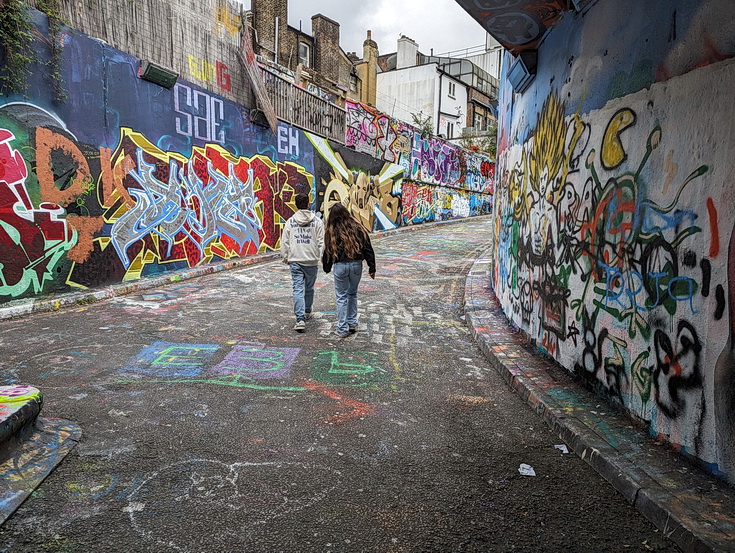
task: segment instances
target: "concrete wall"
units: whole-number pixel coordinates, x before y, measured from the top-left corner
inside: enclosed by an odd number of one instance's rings
[[[423,154],[423,165],[459,169],[445,174],[451,178],[404,184],[411,158],[398,163],[364,154],[281,123],[275,136],[269,129],[251,124],[249,109],[182,78],[170,90],[136,77],[140,59],[77,32],[63,28],[62,69],[68,100],[56,103],[44,66],[34,67],[27,96],[0,97],[0,303],[119,282],[278,249],[283,223],[295,212],[294,194],[308,191],[316,208],[325,211],[333,201],[343,200],[369,230],[490,212],[491,178],[475,172],[478,162],[471,154],[460,166],[455,155],[447,165],[441,144]],[[47,56],[48,35],[45,16],[34,11],[39,36],[38,51]],[[406,148],[414,156],[412,142]]]
[[[254,106],[254,97],[249,83],[240,67],[237,55],[239,49],[242,5],[235,0],[139,0],[131,1],[75,0],[56,0],[61,18],[72,28],[99,39],[113,47],[172,70],[189,81],[247,106]],[[29,0],[30,5],[37,6],[40,0]]]
[[[494,234],[496,261],[493,284],[507,316],[551,356],[648,424],[651,432],[735,483],[735,235],[735,146],[733,89],[735,85],[735,4],[730,0],[677,0],[646,2],[622,0],[597,2],[583,15],[567,13],[539,48],[538,73],[529,90],[517,95],[505,83],[501,96]]]
[[[445,74],[441,76],[439,88],[439,94],[440,100],[437,106],[438,116],[437,134],[442,135],[446,138],[455,138],[461,135],[461,130],[466,126],[466,120],[468,101],[468,91],[467,86],[460,81]],[[454,94],[450,95],[450,85],[453,85],[454,90]],[[453,128],[451,134],[448,125],[451,124]]]
[[[392,71],[377,73],[377,90],[376,107],[392,117],[408,122],[412,121],[411,114],[422,111],[424,116],[431,116],[435,130],[437,121],[438,75],[435,63]]]

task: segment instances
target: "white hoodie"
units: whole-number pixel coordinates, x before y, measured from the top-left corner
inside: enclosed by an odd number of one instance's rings
[[[321,219],[308,209],[303,209],[297,211],[285,224],[281,240],[280,252],[284,263],[297,263],[308,266],[319,265],[324,247],[324,225]]]

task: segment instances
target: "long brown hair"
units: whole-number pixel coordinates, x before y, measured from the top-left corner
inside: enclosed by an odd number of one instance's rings
[[[357,257],[361,253],[365,240],[367,237],[367,232],[362,226],[341,203],[336,203],[331,206],[329,211],[325,228],[325,249],[327,253],[331,258],[338,259],[343,252],[347,258],[351,259]]]

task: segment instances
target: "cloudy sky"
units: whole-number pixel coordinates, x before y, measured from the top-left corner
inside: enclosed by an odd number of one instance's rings
[[[453,0],[383,0],[289,0],[289,24],[298,29],[300,20],[303,32],[311,34],[311,16],[320,13],[340,23],[340,41],[344,52],[355,51],[361,57],[363,43],[368,29],[372,30],[372,37],[377,43],[381,54],[395,52],[398,39],[402,33],[416,41],[422,53],[429,54],[433,47],[434,55],[484,44],[486,35],[481,26],[473,19]],[[246,8],[250,8],[251,0],[241,0]]]

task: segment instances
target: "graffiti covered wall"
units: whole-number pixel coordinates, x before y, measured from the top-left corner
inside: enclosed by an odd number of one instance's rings
[[[463,149],[442,139],[424,137],[411,126],[363,104],[347,102],[346,147],[309,135],[315,148],[315,172],[325,176],[316,184],[320,205],[330,206],[333,201],[345,201],[353,214],[370,230],[384,230],[401,226],[491,213],[495,173],[495,164],[488,158]]]
[[[63,42],[63,73],[68,99],[60,104],[50,97],[43,70],[33,71],[27,97],[0,97],[0,301],[113,283],[275,249],[279,246],[281,225],[294,211],[293,194],[312,190],[313,170],[310,146],[302,134],[280,127],[278,136],[250,124],[247,109],[182,80],[169,90],[136,77],[139,60],[69,30],[60,35]],[[45,36],[45,18],[36,12],[39,35]]]
[[[333,201],[343,201],[368,229],[374,230],[490,212],[491,200],[487,182],[480,193],[439,179],[429,185],[411,181],[404,199],[403,185],[411,166],[412,132],[402,134],[400,144],[376,140],[382,146],[366,155],[355,141],[351,149],[281,123],[277,133],[250,123],[249,110],[210,91],[181,79],[169,90],[137,77],[139,59],[65,28],[57,36],[62,46],[61,70],[67,99],[58,103],[43,65],[35,66],[25,95],[0,96],[0,302],[110,284],[279,249],[282,225],[296,210],[294,198],[298,192],[309,192],[316,208],[324,212]],[[50,40],[45,15],[34,11],[40,55],[48,62]],[[373,113],[373,124],[380,125],[381,114]]]
[[[731,481],[735,481],[735,245],[735,199],[732,122],[735,116],[731,93],[735,80],[735,35],[723,31],[721,20],[734,21],[735,5],[724,1],[647,3],[625,0],[621,6],[599,1],[583,18],[569,14],[546,40],[538,57],[544,60],[530,89],[516,95],[506,84],[501,96],[501,117],[494,227],[496,261],[492,283],[507,315],[547,353],[648,424],[653,435],[665,439]],[[673,21],[675,29],[662,29],[659,37],[640,21]],[[636,48],[643,36],[651,48]]]

